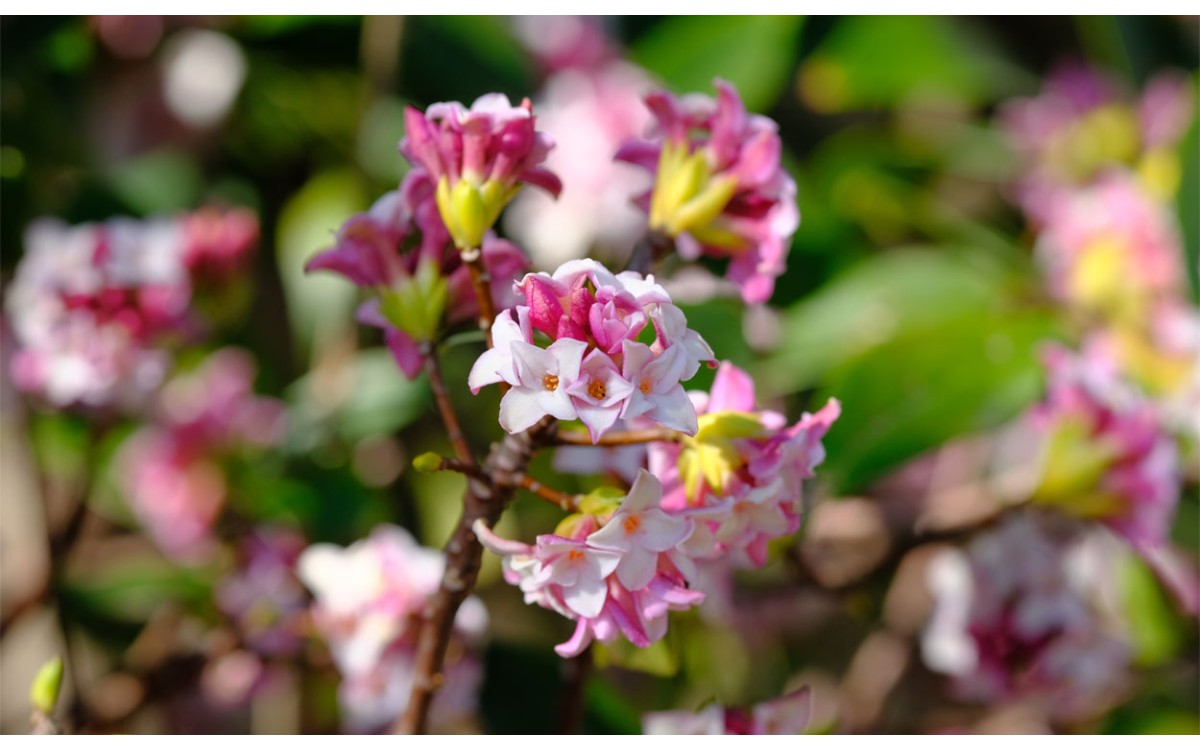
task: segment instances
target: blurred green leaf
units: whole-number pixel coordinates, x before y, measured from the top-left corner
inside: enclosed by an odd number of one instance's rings
[[[1177,208],[1182,232],[1188,278],[1190,282],[1193,302],[1200,302],[1200,229],[1200,118],[1196,118],[1193,123],[1182,145],[1180,157],[1183,171],[1182,179],[1177,201]],[[1199,82],[1200,78],[1193,77],[1193,83]]]
[[[1128,621],[1130,638],[1135,662],[1141,666],[1153,666],[1165,663],[1175,656],[1180,646],[1181,634],[1170,605],[1165,597],[1154,574],[1148,566],[1133,554],[1127,554],[1118,563],[1117,577],[1123,600],[1123,612]]]
[[[712,93],[712,79],[719,77],[733,83],[739,90],[747,108],[753,111],[765,111],[773,105],[786,85],[798,51],[798,39],[804,18],[797,16],[677,16],[662,20],[636,43],[631,53],[635,61],[660,78],[678,94],[693,92]]]
[[[107,178],[113,192],[133,210],[143,215],[188,209],[194,207],[200,197],[201,179],[199,168],[193,157],[183,152],[172,149],[163,149],[150,152],[120,163],[109,172]]]
[[[824,440],[828,458],[821,472],[833,481],[838,493],[854,492],[900,463],[960,435],[996,427],[1035,401],[1040,391],[1041,371],[1038,362],[1039,343],[1058,337],[1056,321],[1049,314],[1037,312],[1000,313],[976,309],[955,317],[942,319],[923,327],[909,329],[829,372],[816,403],[835,396],[843,403],[842,415]]]
[[[405,102],[396,98],[386,97],[375,100],[363,115],[359,127],[357,154],[360,167],[374,179],[382,183],[398,184],[407,172],[407,163],[398,153],[398,145],[404,134],[404,114]]]
[[[764,394],[777,395],[811,388],[830,370],[910,329],[922,327],[972,311],[994,308],[1004,299],[1006,274],[994,259],[981,254],[958,253],[946,250],[906,249],[875,256],[857,264],[782,314],[782,340],[787,343],[756,368],[756,380]]]
[[[993,51],[985,39],[967,24],[957,19],[927,16],[843,17],[800,68],[800,89],[806,102],[820,112],[838,112],[866,108],[893,107],[916,94],[944,96],[979,104],[1013,91],[1021,82],[1023,74]]]
[[[108,558],[83,570],[70,570],[63,585],[65,606],[72,611],[72,618],[128,624],[143,623],[166,602],[180,602],[190,607],[203,608],[211,605],[211,590],[216,577],[215,569],[181,567],[149,551]]]
[[[589,734],[621,734],[634,735],[641,734],[641,710],[630,702],[624,693],[615,687],[607,680],[597,676],[589,680],[585,687],[586,724],[585,729]]]
[[[409,380],[401,373],[387,348],[379,347],[360,351],[344,366],[344,375],[331,381],[320,378],[317,373],[310,373],[297,380],[289,389],[289,401],[293,404],[296,450],[307,450],[321,440],[320,431],[330,429],[346,442],[354,443],[371,436],[393,434],[419,418],[430,407],[428,382],[423,375],[415,380]]]
[[[325,272],[306,274],[303,266],[319,251],[332,246],[336,231],[347,218],[365,207],[360,182],[348,171],[327,171],[314,176],[287,201],[280,213],[276,244],[279,272],[287,300],[294,337],[307,348],[343,335],[348,327],[354,325],[352,312],[356,291],[353,284],[341,277]]]
[[[597,667],[602,668],[613,666],[663,677],[673,676],[679,670],[679,658],[668,638],[664,638],[645,648],[640,648],[623,639],[619,639],[609,644],[598,643],[594,645],[594,656]]]

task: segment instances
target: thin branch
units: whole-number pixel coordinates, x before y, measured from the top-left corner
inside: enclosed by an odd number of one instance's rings
[[[415,734],[427,731],[429,709],[436,693],[445,680],[443,672],[445,654],[458,608],[473,590],[481,563],[482,546],[471,529],[477,519],[492,527],[513,497],[514,488],[468,475],[468,485],[464,500],[463,512],[455,531],[445,547],[446,564],[439,590],[427,606],[418,639],[414,667],[413,685],[406,711],[392,727],[396,733]],[[522,472],[530,460],[534,446],[556,427],[555,419],[547,417],[524,433],[509,435],[494,445],[479,471],[483,477],[511,476]]]
[[[559,713],[558,734],[579,734],[583,729],[583,721],[585,713],[586,684],[593,670],[593,654],[591,644],[580,653],[564,663],[565,681],[562,704]]]
[[[495,307],[490,288],[490,275],[482,260],[482,252],[480,248],[473,248],[461,252],[461,257],[468,270],[476,298],[479,304],[479,326],[486,334],[488,347],[493,346],[491,329],[495,314]]]
[[[575,431],[559,431],[555,437],[555,443],[562,445],[607,447],[641,444],[655,442],[671,442],[678,443],[687,437],[684,433],[666,428],[650,428],[646,429],[611,432],[604,435],[594,443],[586,433]]]
[[[580,497],[559,491],[544,485],[538,481],[521,472],[517,472],[509,475],[497,478],[497,482],[502,486],[512,488],[524,489],[560,508],[565,511],[579,511]]]
[[[425,343],[422,349],[431,389],[441,417],[459,460],[471,466],[475,466],[475,458],[466,439],[447,391],[435,348]]]

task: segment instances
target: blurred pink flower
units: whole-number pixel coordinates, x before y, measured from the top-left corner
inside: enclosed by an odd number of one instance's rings
[[[285,426],[284,404],[273,399],[253,395],[254,364],[246,353],[227,349],[212,354],[196,372],[174,379],[163,388],[154,422],[140,428],[123,444],[118,457],[123,488],[132,510],[165,554],[184,562],[201,562],[213,552],[212,529],[226,501],[227,481],[219,462],[223,455],[240,446],[269,447],[282,439]]]
[[[1178,498],[1181,480],[1177,446],[1165,431],[1160,414],[1151,402],[1116,376],[1114,363],[1096,357],[1084,358],[1055,345],[1047,350],[1048,388],[1045,400],[1029,416],[1043,438],[1040,481],[1033,499],[1078,517],[1099,519],[1130,542],[1136,550],[1147,552],[1161,546],[1167,539]]]
[[[506,215],[504,228],[529,251],[537,267],[553,268],[566,261],[587,256],[600,257],[617,262],[627,257],[638,238],[645,232],[645,216],[628,198],[649,188],[649,178],[635,169],[612,159],[622,144],[646,132],[651,118],[641,100],[652,84],[647,74],[626,62],[613,62],[601,67],[556,72],[546,83],[536,102],[542,127],[555,134],[556,145],[545,164],[563,179],[563,190],[555,202],[533,192],[519,195]]]
[[[650,735],[792,735],[804,733],[808,728],[811,715],[811,691],[807,688],[801,688],[774,700],[758,704],[749,709],[725,708],[713,703],[698,713],[679,711],[651,712],[643,715],[643,733]]]
[[[935,559],[928,572],[928,584],[936,606],[922,636],[922,653],[929,668],[951,676],[953,692],[963,700],[992,704],[1030,698],[1056,716],[1068,720],[1092,717],[1106,708],[1127,682],[1131,656],[1127,645],[1107,629],[1087,580],[1072,573],[1069,557],[1073,548],[1072,529],[1054,530],[1040,516],[1019,513],[974,540],[965,551],[947,550]]]

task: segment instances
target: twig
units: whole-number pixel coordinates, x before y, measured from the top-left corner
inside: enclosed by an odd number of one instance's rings
[[[578,511],[580,500],[579,496],[565,493],[547,486],[522,472],[514,472],[490,479],[476,466],[469,466],[454,458],[442,457],[437,470],[458,472],[482,482],[493,482],[499,487],[507,489],[523,489],[566,511]]]
[[[443,668],[446,649],[457,610],[473,589],[481,565],[482,546],[471,529],[475,521],[482,519],[488,527],[493,526],[512,497],[515,490],[503,481],[488,482],[469,475],[463,511],[455,532],[445,547],[446,565],[439,590],[427,607],[418,640],[412,689],[406,710],[392,728],[397,733],[416,734],[426,732],[429,708],[436,693],[444,681]],[[555,427],[555,420],[547,417],[524,433],[507,436],[493,447],[481,468],[482,476],[501,478],[521,473],[530,460],[534,445]]]
[[[566,661],[564,666],[565,680],[563,699],[559,714],[558,734],[580,734],[583,728],[584,708],[587,681],[593,670],[593,654],[591,644],[578,655]]]
[[[649,428],[645,429],[611,432],[602,436],[599,440],[593,443],[591,439],[586,433],[573,431],[559,431],[554,440],[560,445],[589,446],[603,447],[633,445],[654,442],[682,442],[685,433],[665,428]]]
[[[432,392],[443,422],[459,460],[471,466],[475,466],[475,459],[459,422],[445,385],[436,351],[433,347],[426,343],[421,346]]]
[[[468,270],[479,306],[479,326],[486,334],[488,347],[493,346],[491,329],[495,316],[495,308],[490,289],[490,275],[483,262],[481,248],[473,248],[461,252],[461,257]]]

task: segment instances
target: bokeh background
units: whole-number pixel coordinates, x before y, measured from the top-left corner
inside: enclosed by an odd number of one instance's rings
[[[1078,63],[1103,70],[1130,101],[1159,73],[1176,70],[1195,84],[1200,28],[1195,18],[602,18],[581,38],[580,22],[477,17],[9,18],[0,20],[0,265],[6,290],[24,253],[25,232],[38,216],[74,223],[175,214],[204,206],[247,207],[258,217],[258,246],[221,288],[197,299],[210,323],[205,337],[180,346],[173,365],[184,372],[221,347],[236,346],[253,356],[253,390],[279,400],[288,415],[285,435],[222,455],[225,509],[214,527],[215,549],[197,561],[169,554],[131,505],[121,457],[139,419],[95,409],[64,409],[20,394],[8,374],[16,341],[6,318],[0,443],[4,636],[0,649],[0,729],[28,732],[28,686],[39,665],[55,652],[72,655],[66,696],[98,731],[338,731],[337,675],[319,638],[301,627],[288,657],[254,655],[215,594],[239,567],[238,541],[265,527],[311,542],[350,544],[382,522],[400,523],[426,546],[440,548],[458,517],[461,478],[412,472],[409,461],[424,450],[448,451],[424,381],[401,378],[376,332],[354,323],[355,292],[344,280],[303,275],[302,267],[347,217],[397,185],[407,167],[397,153],[405,105],[472,99],[491,90],[535,100],[541,125],[584,161],[604,143],[604,117],[643,118],[628,94],[661,84],[677,92],[711,92],[714,76],[735,83],[749,108],[778,122],[803,219],[770,307],[748,308],[702,268],[680,276],[674,294],[715,351],[756,376],[760,400],[794,416],[834,395],[845,406],[812,495],[833,510],[810,514],[806,531],[774,549],[770,566],[739,577],[727,610],[674,617],[670,637],[645,653],[615,648],[602,654],[585,690],[584,728],[596,732],[638,732],[644,711],[757,703],[803,683],[813,687],[816,731],[1060,730],[1101,732],[1198,731],[1197,627],[1151,574],[1134,560],[1126,577],[1136,658],[1122,698],[1086,720],[1049,728],[1023,712],[954,701],[916,645],[929,607],[919,567],[936,544],[958,544],[995,508],[970,488],[993,458],[997,434],[1042,395],[1039,342],[1071,339],[1073,320],[1048,297],[1031,252],[1035,239],[1011,192],[1021,165],[994,119],[1004,101],[1037,94],[1056,67]],[[491,615],[477,712],[449,727],[466,731],[556,731],[566,672],[550,645],[566,638],[568,622],[523,603],[489,556],[479,592]],[[595,191],[570,192],[558,215],[539,196],[522,196],[501,225],[543,270],[584,251],[619,263],[637,235],[637,213]],[[1196,305],[1200,214],[1200,143],[1194,119],[1178,146],[1174,209],[1182,232],[1189,304]],[[474,445],[498,438],[495,393],[469,396],[464,378],[481,345],[469,335],[446,353],[447,377]],[[1195,564],[1200,524],[1194,453],[1188,456],[1171,538]],[[556,511],[523,496],[503,522],[507,536],[528,539],[553,527]],[[597,103],[580,102],[577,65],[611,66]],[[534,467],[565,490],[584,488],[583,479],[557,473],[546,455]],[[621,179],[631,195],[649,184],[632,167],[615,177],[602,164],[597,180]],[[77,520],[69,557],[52,555],[48,538]],[[299,587],[281,608],[305,606]],[[703,371],[690,387],[706,388],[713,374]]]

